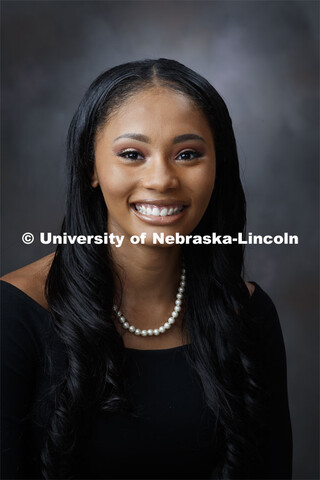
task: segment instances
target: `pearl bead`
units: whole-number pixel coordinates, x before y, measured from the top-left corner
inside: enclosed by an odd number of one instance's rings
[[[178,316],[181,309],[186,282],[186,275],[185,277],[186,270],[183,266],[182,268],[179,287],[176,296],[175,304],[174,309],[169,318],[168,321],[158,328],[154,329],[145,329],[141,330],[129,324],[125,317],[118,308],[114,304],[112,308],[118,318],[120,323],[122,324],[123,328],[128,329],[129,332],[133,333],[138,336],[145,336],[149,335],[150,336],[154,335],[157,336],[161,333],[165,333],[165,331],[169,330],[171,326],[175,323],[175,320]]]

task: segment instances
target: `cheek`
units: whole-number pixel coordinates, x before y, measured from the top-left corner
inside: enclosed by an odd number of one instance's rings
[[[206,207],[211,197],[213,190],[215,182],[215,167],[210,167],[212,168],[205,169],[198,172],[194,172],[192,179],[192,183],[195,196],[200,207]]]
[[[132,188],[133,184],[132,176],[124,173],[122,169],[116,168],[107,168],[109,169],[104,169],[104,171],[100,173],[99,178],[100,187],[107,205],[117,201],[124,198],[129,195]]]

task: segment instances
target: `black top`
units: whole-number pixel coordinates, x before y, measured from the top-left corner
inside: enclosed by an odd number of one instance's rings
[[[97,414],[87,435],[80,446],[79,467],[76,478],[161,478],[165,479],[192,478],[214,478],[214,472],[219,456],[219,437],[214,432],[214,419],[207,409],[199,382],[186,360],[187,345],[163,350],[141,350],[125,348],[129,366],[126,380],[135,403],[143,413],[138,419],[121,414]],[[40,407],[40,402],[52,382],[57,379],[66,366],[64,354],[53,330],[49,312],[20,290],[8,283],[1,281],[2,311],[2,372],[1,376],[2,410],[2,479],[41,478],[39,457],[44,437],[45,413]],[[261,321],[261,357],[263,361],[263,384],[268,394],[269,410],[268,430],[263,441],[263,456],[265,467],[259,478],[292,478],[292,431],[288,404],[286,354],[280,323],[275,307],[268,295],[253,281],[255,290],[250,300],[250,309]],[[51,348],[54,353],[54,379],[45,374],[44,352]]]

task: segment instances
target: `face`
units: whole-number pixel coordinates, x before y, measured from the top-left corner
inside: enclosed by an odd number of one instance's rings
[[[100,185],[108,211],[108,232],[128,237],[146,232],[146,245],[153,245],[153,232],[166,235],[173,235],[177,232],[183,235],[190,234],[200,221],[206,210],[214,187],[216,167],[214,143],[212,132],[204,115],[187,96],[163,87],[156,87],[139,92],[125,101],[119,109],[111,115],[108,121],[97,135],[95,147],[95,167],[91,183],[94,188]]]

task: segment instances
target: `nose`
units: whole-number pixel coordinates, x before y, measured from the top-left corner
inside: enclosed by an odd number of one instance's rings
[[[152,159],[147,167],[143,181],[143,185],[146,189],[155,190],[160,192],[164,192],[168,190],[177,188],[179,185],[179,180],[175,166],[170,164],[168,159],[163,155],[158,155]]]

